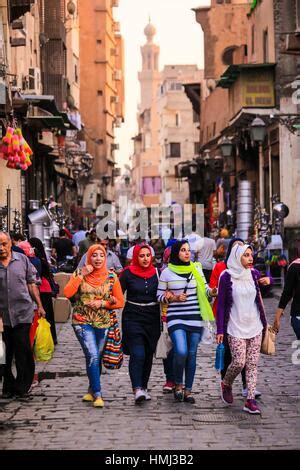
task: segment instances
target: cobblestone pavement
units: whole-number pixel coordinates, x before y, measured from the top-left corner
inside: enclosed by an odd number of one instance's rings
[[[219,398],[219,379],[214,367],[214,356],[215,346],[201,346],[198,353],[198,364],[194,386],[196,405],[174,402],[173,395],[162,395],[162,386],[164,381],[162,361],[155,360],[150,381],[152,401],[138,406],[134,405],[128,372],[128,358],[120,371],[111,371],[102,376],[105,409],[96,409],[80,400],[86,391],[87,381],[83,355],[70,324],[59,324],[58,346],[51,362],[37,366],[41,379],[40,385],[35,388],[29,402],[0,399],[0,449],[56,449],[155,450],[160,449],[175,450],[224,449],[300,449],[300,411],[299,380],[300,364],[294,366],[292,361],[294,334],[286,314],[277,343],[277,353],[275,357],[261,356],[259,368],[258,387],[262,394],[260,402],[263,413],[261,417],[248,415],[242,411],[241,383],[238,378],[234,386],[235,401],[232,407],[226,407]],[[271,322],[278,300],[278,292],[275,297],[265,301],[268,316]]]

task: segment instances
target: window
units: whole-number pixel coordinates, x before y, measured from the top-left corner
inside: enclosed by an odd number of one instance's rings
[[[251,32],[251,53],[254,54],[255,50],[255,27],[256,26],[252,25]]]
[[[97,94],[98,96],[102,96],[103,95],[103,91],[101,90],[97,90]]]
[[[233,63],[233,56],[234,52],[237,48],[237,46],[231,46],[227,48],[223,51],[222,58],[222,60],[225,66],[226,65],[232,65]]]
[[[263,31],[263,62],[265,63],[269,62],[269,53],[268,36],[268,29],[267,29]]]
[[[176,112],[175,119],[175,126],[178,127],[180,126],[180,113],[178,112]]]
[[[296,30],[300,32],[300,0],[296,0]]]
[[[78,74],[78,67],[76,64],[74,67],[74,77],[75,83],[78,83],[78,77],[79,79]]]
[[[102,40],[101,39],[97,39],[96,42],[97,44],[101,44],[102,42]]]
[[[148,53],[147,58],[147,66],[148,70],[151,70],[151,62],[152,56],[151,58],[151,53]]]
[[[161,177],[143,177],[142,182],[142,195],[147,195],[160,194],[161,192],[161,185],[162,187],[161,181]]]
[[[171,91],[181,91],[182,89],[183,88],[181,83],[175,82],[169,82],[168,89]]]
[[[171,143],[166,145],[166,157],[179,158],[180,158],[181,154],[181,148],[180,150],[181,144],[179,143]]]

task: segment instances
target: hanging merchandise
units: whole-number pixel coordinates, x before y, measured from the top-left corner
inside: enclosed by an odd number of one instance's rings
[[[21,129],[19,128],[8,127],[5,136],[3,137],[0,149],[0,158],[1,158],[7,161],[7,168],[26,171],[28,167],[32,165],[31,158],[30,158],[33,154],[32,150],[24,138]]]

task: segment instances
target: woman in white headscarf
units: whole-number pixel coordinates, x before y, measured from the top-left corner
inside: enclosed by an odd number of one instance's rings
[[[227,263],[227,268],[221,276],[219,284],[217,320],[217,342],[221,343],[226,335],[231,351],[232,361],[221,384],[221,398],[227,404],[232,404],[233,400],[232,391],[232,384],[245,365],[246,368],[246,377],[248,388],[248,394],[243,410],[253,414],[261,414],[255,399],[255,391],[257,379],[257,367],[259,358],[263,332],[267,324],[258,284],[257,273],[252,269],[253,261],[252,248],[248,245],[235,245],[232,250]]]

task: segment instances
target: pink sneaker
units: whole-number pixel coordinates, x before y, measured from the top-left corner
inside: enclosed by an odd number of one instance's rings
[[[248,399],[245,403],[244,408],[243,406],[243,411],[245,411],[251,414],[261,414],[261,412],[258,406],[257,405],[256,400],[252,399]]]
[[[163,387],[163,393],[172,393],[172,391],[173,391],[175,387],[175,383],[171,381],[166,381],[166,382]]]
[[[222,380],[221,383],[221,398],[224,403],[228,405],[232,404],[233,402],[232,387],[224,384]]]

